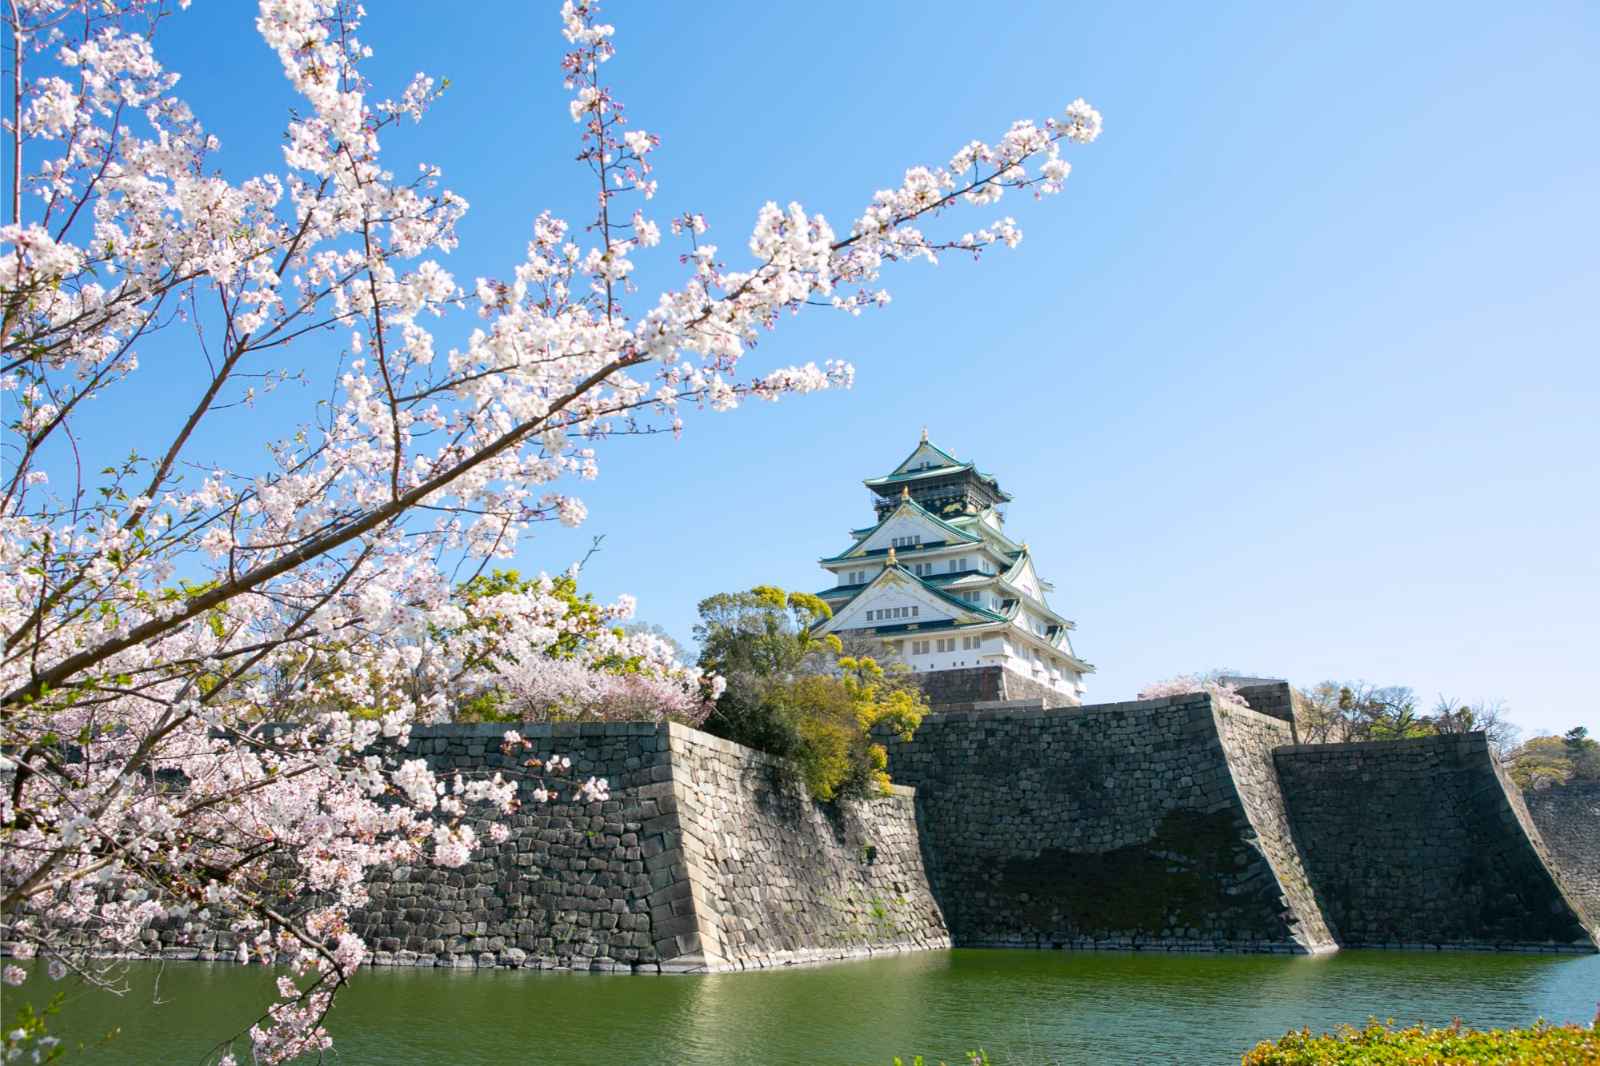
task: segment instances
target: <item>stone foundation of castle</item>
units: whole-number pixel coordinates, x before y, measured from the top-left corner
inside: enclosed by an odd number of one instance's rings
[[[379,964],[688,972],[762,967],[956,946],[1317,953],[1343,946],[1593,952],[1600,890],[1599,790],[1541,791],[1525,804],[1478,734],[1370,744],[1297,745],[1285,716],[1218,704],[1199,695],[1086,707],[1005,706],[928,715],[913,741],[887,740],[894,792],[866,803],[816,804],[778,760],[676,724],[533,725],[521,729],[539,752],[569,755],[575,778],[608,777],[613,798],[601,805],[523,804],[504,843],[486,843],[463,868],[397,867],[379,872],[357,924]],[[508,766],[498,747],[504,726],[455,725],[415,729],[411,747],[439,772]],[[171,958],[232,958],[234,943],[228,930],[173,926],[149,931],[148,953]],[[1247,699],[1277,711],[1276,695],[1246,690]]]

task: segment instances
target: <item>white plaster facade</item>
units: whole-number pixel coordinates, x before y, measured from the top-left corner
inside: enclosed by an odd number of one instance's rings
[[[1051,689],[1072,703],[1081,702],[1085,675],[1094,668],[1076,656],[1069,636],[1074,624],[1051,609],[1045,598],[1053,587],[1038,576],[1028,547],[1005,536],[1001,506],[1008,498],[992,478],[924,440],[890,475],[865,482],[877,497],[878,523],[852,532],[854,543],[842,554],[820,560],[835,582],[819,594],[836,612],[820,630],[883,639],[916,673],[998,665]],[[940,508],[937,514],[918,498]]]

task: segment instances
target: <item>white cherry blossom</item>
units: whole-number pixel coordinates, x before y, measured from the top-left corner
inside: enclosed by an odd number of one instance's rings
[[[520,718],[574,715],[698,721],[721,683],[677,662],[659,639],[613,632],[632,601],[577,611],[550,581],[464,602],[454,575],[512,555],[542,521],[582,524],[588,511],[572,487],[597,475],[604,442],[618,435],[684,430],[692,413],[849,385],[855,370],[835,359],[747,366],[754,344],[789,316],[818,306],[856,315],[890,303],[880,278],[889,264],[1017,246],[1022,230],[993,206],[1012,192],[1057,193],[1071,170],[1061,153],[1099,136],[1101,116],[1080,99],[1060,119],[1026,120],[957,149],[945,165],[916,165],[833,220],[797,202],[764,204],[747,233],[712,242],[706,215],[691,209],[649,218],[660,134],[637,129],[601,75],[618,34],[587,1],[560,7],[568,106],[596,213],[573,224],[544,212],[533,217],[523,254],[490,277],[461,277],[450,266],[467,205],[432,162],[398,168],[382,155],[391,128],[425,122],[444,82],[425,72],[381,92],[368,83],[361,8],[343,0],[260,0],[253,26],[292,95],[292,117],[258,136],[275,173],[238,173],[242,153],[206,130],[160,59],[169,10],[141,0],[18,0],[1,14],[20,49],[23,88],[10,146],[24,165],[17,203],[0,222],[0,383],[7,437],[0,499],[0,939],[15,957],[106,979],[99,957],[137,951],[153,923],[228,929],[222,951],[283,968],[285,982],[247,1035],[256,1062],[276,1063],[329,1046],[322,1018],[367,951],[350,924],[375,866],[465,863],[482,843],[508,840],[505,820],[525,802],[613,803],[606,779],[576,780],[570,755],[538,755],[515,729],[504,739],[509,769],[443,781],[408,746],[412,724],[445,720],[463,700],[489,696]],[[121,389],[147,359],[185,358],[199,371],[156,406],[128,404]],[[309,397],[249,461],[217,463],[210,441],[251,432],[263,405],[288,408]],[[169,431],[147,456],[88,449],[134,418],[142,437],[170,413]],[[650,255],[674,280],[659,293],[634,289]],[[8,963],[5,983],[38,979]],[[452,314],[472,328],[440,332]]]

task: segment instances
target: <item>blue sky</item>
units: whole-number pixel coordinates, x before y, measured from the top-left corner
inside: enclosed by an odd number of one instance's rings
[[[699,597],[763,582],[815,590],[825,578],[817,563],[871,516],[862,478],[888,471],[928,428],[936,443],[993,471],[1014,497],[1007,531],[1031,543],[1061,611],[1078,622],[1077,651],[1097,664],[1090,699],[1128,698],[1147,680],[1224,665],[1309,683],[1328,677],[1410,684],[1424,697],[1501,698],[1529,732],[1600,724],[1588,695],[1600,660],[1600,209],[1600,9],[1582,4],[1135,5],[872,3],[662,5],[612,2],[619,54],[609,69],[635,126],[660,133],[658,218],[700,209],[724,248],[741,247],[762,201],[797,199],[843,226],[909,164],[941,162],[970,137],[994,140],[1014,117],[1052,115],[1081,94],[1106,115],[1102,140],[1070,154],[1076,170],[1058,199],[1004,202],[1027,234],[1018,250],[886,275],[895,302],[858,320],[819,312],[786,322],[750,359],[758,367],[840,356],[858,365],[854,390],[690,418],[685,436],[608,442],[583,531],[539,530],[518,558],[525,570],[562,568],[604,534],[584,580],[597,595],[637,594],[641,615],[687,640]],[[582,220],[589,196],[556,67],[562,50],[555,4],[452,4],[448,18],[418,18],[423,5],[374,3],[366,30],[381,91],[397,93],[414,69],[448,77],[452,87],[422,127],[389,140],[397,170],[428,158],[472,205],[452,267],[459,277],[509,274],[542,207]],[[216,1],[172,20],[161,49],[237,175],[280,167],[276,133],[292,100],[243,3]],[[193,379],[184,352],[147,361],[146,399]],[[643,299],[675,276],[669,255],[639,274]],[[219,456],[237,454],[240,439],[210,441]]]

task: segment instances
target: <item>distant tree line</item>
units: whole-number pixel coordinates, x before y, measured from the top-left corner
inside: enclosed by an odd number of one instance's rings
[[[1561,736],[1538,736],[1530,739],[1515,750],[1508,761],[1511,775],[1523,789],[1537,789],[1570,782],[1600,782],[1600,742],[1590,737],[1586,727],[1577,726]]]
[[[1296,690],[1296,723],[1302,743],[1326,743],[1394,739],[1483,731],[1498,754],[1505,758],[1515,748],[1520,730],[1510,721],[1503,701],[1480,700],[1470,703],[1444,696],[1438,697],[1430,709],[1424,709],[1411,687],[1396,685],[1378,685],[1367,682],[1330,680]]]
[[[1503,700],[1462,701],[1442,695],[1425,710],[1410,687],[1395,685],[1376,685],[1368,682],[1327,680],[1308,688],[1295,688],[1295,713],[1297,730],[1301,743],[1330,743],[1458,734],[1480,730],[1520,788],[1535,789],[1573,781],[1600,781],[1600,743],[1589,737],[1587,728],[1578,725],[1561,736],[1539,735],[1519,743],[1521,731],[1511,720]],[[1221,677],[1232,672],[1215,671]]]

